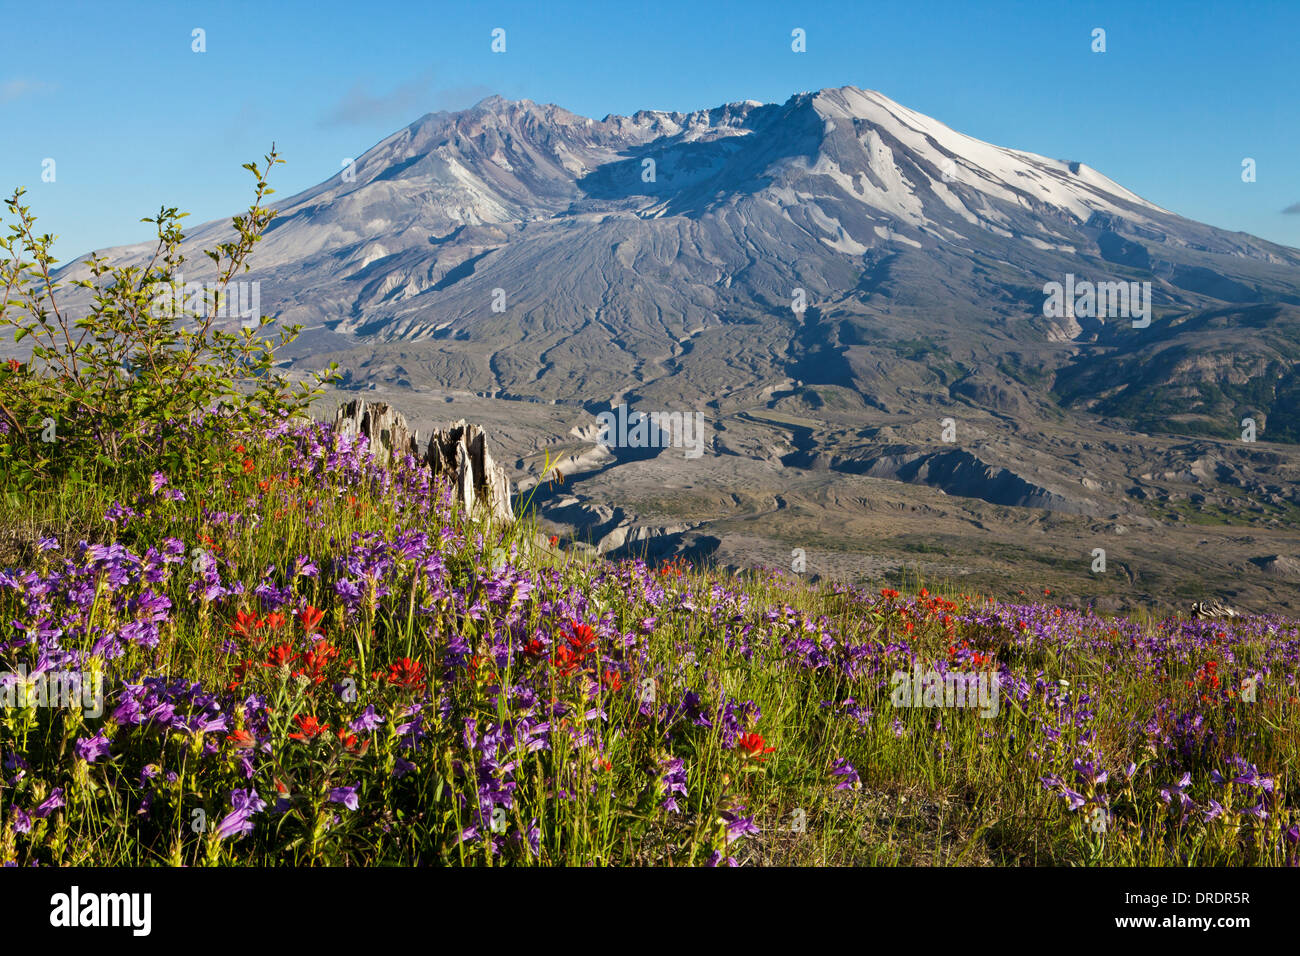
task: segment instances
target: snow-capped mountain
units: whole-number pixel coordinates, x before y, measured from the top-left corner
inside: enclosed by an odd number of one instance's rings
[[[1262,378],[1286,392],[1300,285],[1300,251],[1193,222],[1146,201],[1088,166],[983,143],[871,91],[848,87],[795,95],[779,106],[746,101],[691,113],[647,111],[595,120],[553,106],[493,97],[464,112],[428,114],[377,144],[336,176],[278,204],[279,215],[253,257],[264,312],[338,333],[322,351],[390,344],[404,355],[352,373],[543,400],[590,402],[630,393],[703,398],[794,380],[844,387],[882,410],[956,396],[1005,411],[1055,403],[1047,387],[1056,379],[1073,404],[1121,415],[1150,405],[1149,390],[1179,390],[1196,401],[1235,402],[1232,395],[1209,396],[1205,363],[1179,361],[1194,335],[1200,358],[1228,346],[1217,330],[1239,327],[1228,377],[1245,384]],[[1092,282],[1149,282],[1155,321],[1146,329],[1073,310],[1044,315],[1045,284],[1069,277]],[[191,245],[208,247],[228,236],[228,223],[215,221],[191,232]],[[124,247],[111,255],[138,256],[145,247]]]

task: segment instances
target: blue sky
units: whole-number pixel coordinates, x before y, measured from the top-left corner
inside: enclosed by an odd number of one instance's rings
[[[281,199],[322,180],[377,141],[426,112],[467,107],[490,93],[552,103],[595,118],[645,108],[689,110],[745,99],[781,102],[797,91],[845,85],[874,89],[978,139],[1087,163],[1151,201],[1191,218],[1300,247],[1300,74],[1294,49],[1300,34],[1300,2],[1033,1],[1029,2],[741,2],[572,3],[341,2],[100,3],[7,4],[0,73],[0,192],[23,184],[42,230],[57,233],[60,259],[151,236],[139,219],[166,203],[188,211],[190,224],[232,214],[248,204],[251,179],[241,163],[260,157],[274,139],[287,161],[273,180]],[[790,35],[796,26],[807,31],[807,53],[792,53]],[[491,30],[506,29],[506,53],[491,53]],[[1092,53],[1092,30],[1106,29],[1106,53]],[[192,52],[192,29],[205,29],[207,53]],[[1256,160],[1256,182],[1241,181],[1245,157]],[[42,182],[42,162],[55,159],[55,182]]]

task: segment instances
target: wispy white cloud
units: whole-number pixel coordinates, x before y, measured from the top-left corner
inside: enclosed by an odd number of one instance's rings
[[[24,79],[21,78],[0,82],[0,103],[12,102],[22,98],[53,90],[55,86],[44,81]]]
[[[467,85],[435,90],[433,70],[427,70],[415,78],[399,85],[387,92],[377,93],[372,91],[368,82],[359,80],[318,123],[323,127],[343,126],[409,120],[430,111],[463,109],[490,95],[492,90],[482,85]]]
[[[437,91],[433,97],[432,106],[434,110],[442,110],[453,111],[465,109],[498,92],[492,88],[479,84],[471,84],[462,86],[452,87]]]

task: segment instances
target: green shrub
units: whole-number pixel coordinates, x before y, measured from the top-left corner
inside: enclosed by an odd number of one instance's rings
[[[13,328],[16,342],[31,340],[31,361],[10,360],[0,368],[0,477],[11,491],[51,488],[60,481],[135,475],[161,470],[181,480],[211,463],[217,439],[223,446],[257,419],[302,413],[334,374],[334,366],[297,385],[275,367],[275,351],[295,340],[302,326],[282,326],[276,341],[262,332],[272,321],[254,309],[239,332],[220,327],[217,320],[230,317],[231,283],[249,270],[248,257],[277,212],[261,204],[272,192],[266,180],[272,166],[280,160],[273,145],[263,166],[244,164],[256,179],[255,199],[246,214],[232,218],[235,238],[203,253],[216,265],[216,281],[184,283],[181,219],[188,215],[168,206],[143,221],[157,225],[157,245],[145,266],[114,266],[98,255],[86,261],[92,277],[71,282],[94,296],[88,314],[75,320],[55,297],[62,284],[55,276],[50,248],[55,236],[35,233],[35,216],[20,201],[25,191],[19,187],[5,203],[13,220],[0,244],[6,255],[0,265],[0,328]],[[254,293],[249,300],[260,303],[260,287],[253,282]]]

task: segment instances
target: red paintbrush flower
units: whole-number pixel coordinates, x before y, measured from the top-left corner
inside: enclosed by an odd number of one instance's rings
[[[252,735],[246,730],[238,729],[233,731],[227,736],[226,741],[233,747],[237,749],[252,749],[255,745],[255,740]]]
[[[562,676],[568,676],[578,668],[581,662],[581,657],[566,645],[560,645],[556,650],[552,663]]]
[[[572,620],[568,627],[568,641],[579,655],[585,655],[595,650],[596,634],[589,626]]]
[[[227,684],[227,690],[232,692],[238,689],[244,680],[247,672],[250,667],[254,666],[254,661],[250,659],[245,659],[236,665],[234,669],[234,679]]]
[[[267,628],[274,629],[284,626],[287,620],[284,614],[280,612],[272,612],[266,616],[264,623]]]
[[[408,658],[402,658],[390,666],[387,677],[390,683],[403,687],[415,687],[421,685],[425,682],[425,672],[423,666],[419,661]]]
[[[765,759],[763,755],[776,751],[774,747],[767,746],[765,740],[760,734],[750,733],[738,738],[736,742],[737,748],[743,750],[746,758],[756,759],[760,761]]]
[[[304,668],[295,672],[294,676],[306,676],[314,686],[324,682],[325,676],[323,672],[328,663],[338,657],[339,651],[328,642],[321,640],[303,655]]]
[[[299,657],[293,651],[291,645],[287,644],[282,644],[271,649],[264,663],[265,667],[273,669],[290,664]]]
[[[337,737],[342,743],[347,752],[357,755],[364,755],[367,751],[371,741],[368,739],[358,745],[359,738],[357,734],[351,732],[345,728],[340,728],[336,733]]]
[[[302,625],[306,633],[310,634],[317,629],[324,616],[323,612],[308,604],[306,607],[296,613],[296,617]]]
[[[260,619],[241,610],[237,613],[234,621],[229,627],[229,633],[247,637],[253,636],[253,631],[261,627],[263,623]]]
[[[605,671],[602,677],[602,681],[609,690],[613,691],[617,691],[621,689],[623,684],[620,674],[615,671]]]
[[[305,716],[296,714],[294,721],[299,728],[299,732],[291,732],[288,736],[294,739],[309,740],[329,730],[328,725],[321,725],[314,715]]]

